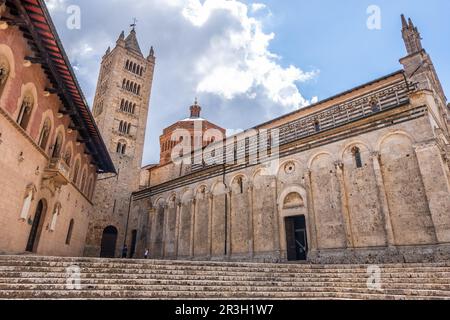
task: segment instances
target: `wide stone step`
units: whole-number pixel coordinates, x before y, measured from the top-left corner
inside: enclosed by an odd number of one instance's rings
[[[187,271],[179,270],[135,270],[132,272],[126,272],[126,270],[116,269],[96,269],[86,268],[80,270],[82,276],[89,274],[102,274],[111,276],[117,278],[130,275],[130,274],[146,278],[158,278],[162,275],[208,277],[226,276],[231,277],[247,276],[248,277],[257,277],[264,279],[287,278],[291,280],[298,279],[318,278],[324,279],[331,278],[356,281],[366,281],[369,276],[365,273],[286,273],[248,272],[243,273],[239,272],[219,272],[191,270]],[[18,269],[13,267],[0,267],[0,277],[10,276],[19,277],[31,277],[48,276],[49,273],[55,273],[67,277],[68,274],[66,268],[51,268],[31,267]],[[394,279],[398,278],[421,279],[433,279],[447,281],[450,277],[450,273],[443,272],[425,273],[399,273],[381,273],[381,278],[385,279],[389,278]]]
[[[347,265],[344,267],[340,266],[332,267],[323,267],[312,265],[276,265],[273,267],[268,267],[263,264],[258,264],[254,266],[240,267],[230,266],[226,264],[221,266],[217,265],[213,266],[197,264],[196,265],[186,264],[185,265],[179,264],[172,265],[147,263],[115,263],[93,262],[83,262],[79,261],[78,264],[66,261],[26,261],[14,260],[12,261],[0,261],[0,267],[38,267],[65,268],[74,265],[81,267],[97,268],[104,269],[115,269],[128,270],[132,272],[137,269],[144,270],[150,269],[155,270],[193,270],[216,271],[225,271],[244,272],[248,271],[273,272],[302,272],[306,273],[315,272],[325,273],[330,272],[352,273],[356,272],[365,273],[367,272],[368,265],[351,267]],[[415,267],[410,266],[398,267],[391,267],[384,265],[380,265],[382,272],[450,272],[450,267],[444,266],[437,266]]]
[[[281,263],[280,264],[272,263],[219,262],[209,261],[191,261],[169,260],[149,260],[127,259],[114,259],[92,258],[74,258],[38,256],[0,256],[0,265],[5,261],[9,262],[11,261],[50,262],[79,263],[97,263],[135,265],[150,265],[187,266],[205,266],[228,267],[245,267],[256,268],[260,267],[265,268],[281,268],[285,267],[294,268],[302,268],[309,267],[317,269],[331,269],[335,268],[342,269],[366,268],[368,264],[329,264],[325,265],[309,264]],[[381,264],[379,265],[388,268],[401,268],[410,267],[414,268],[429,267],[450,267],[450,262],[440,262],[438,263],[405,263]]]
[[[124,274],[102,273],[84,273],[79,276],[82,281],[97,280],[107,280],[112,281],[116,280],[131,281],[158,280],[190,281],[194,280],[209,281],[236,281],[240,282],[247,281],[256,282],[273,281],[290,283],[329,282],[333,283],[346,282],[366,283],[368,278],[362,278],[358,279],[346,277],[338,277],[331,275],[328,277],[304,277],[297,275],[285,275],[277,277],[271,276],[255,276],[241,275],[237,276],[227,275],[223,276],[213,275],[180,275],[166,274],[162,275],[140,274]],[[7,283],[11,281],[19,282],[16,280],[31,281],[27,279],[48,279],[64,281],[68,278],[68,274],[64,273],[30,273],[9,272],[0,274],[0,283]],[[399,284],[405,283],[432,284],[450,284],[450,278],[434,278],[420,277],[412,278],[404,277],[400,274],[395,277],[387,277],[381,276],[380,281],[384,284],[396,283]]]
[[[324,287],[303,287],[305,288],[289,287],[263,286],[259,287],[255,286],[239,286],[235,287],[217,286],[193,286],[167,285],[163,286],[159,285],[148,287],[150,286],[115,285],[99,285],[90,290],[101,291],[109,291],[115,293],[119,293],[122,291],[147,291],[155,292],[178,291],[213,292],[219,292],[224,293],[228,292],[238,294],[242,292],[273,292],[274,294],[283,293],[329,292],[342,293],[348,293],[369,294],[371,291],[366,288],[336,287],[332,286]],[[423,296],[442,297],[446,297],[450,296],[450,292],[442,290],[397,289],[384,289],[381,293],[388,295]],[[47,291],[59,291],[63,294],[68,291],[66,285],[0,285],[0,298],[3,291],[14,291],[18,292],[22,290]]]
[[[410,296],[390,294],[379,294],[332,292],[323,291],[319,292],[255,292],[251,291],[247,292],[205,292],[183,291],[167,291],[163,292],[145,291],[67,291],[47,291],[25,290],[18,291],[10,290],[4,290],[0,292],[0,298],[7,299],[115,299],[119,300],[134,299],[157,299],[161,300],[172,299],[248,299],[314,299],[336,299],[367,300],[371,299],[378,300],[402,300],[406,299],[429,300],[445,300],[447,297],[433,296]]]
[[[143,279],[139,280],[127,279],[82,279],[81,284],[82,288],[94,289],[102,285],[120,285],[143,286],[177,285],[184,286],[192,285],[193,286],[230,286],[234,287],[241,286],[253,286],[260,287],[269,286],[297,288],[312,287],[326,287],[330,286],[339,287],[358,288],[367,289],[367,284],[365,283],[330,281],[296,281],[292,282],[282,281],[240,281],[236,280],[224,281],[198,280],[179,280],[169,279],[165,280],[157,279]],[[450,291],[450,284],[414,283],[409,283],[405,281],[404,283],[382,281],[381,286],[383,290],[388,289],[409,289],[432,290],[439,290]],[[0,279],[0,287],[5,284],[12,285],[67,285],[67,279],[63,278],[14,278],[10,279]]]

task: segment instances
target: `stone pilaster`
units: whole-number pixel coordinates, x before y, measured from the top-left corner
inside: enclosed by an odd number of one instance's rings
[[[318,239],[316,222],[314,206],[312,186],[311,179],[311,171],[307,170],[305,173],[305,182],[307,194],[307,200],[306,198],[308,211],[309,229],[310,235],[308,241],[310,245],[310,251],[314,252],[319,249],[318,243]]]
[[[384,228],[386,233],[386,240],[388,246],[395,246],[395,240],[391,221],[390,214],[389,206],[384,185],[382,171],[381,172],[380,156],[379,152],[372,152],[371,156],[373,164],[374,172],[375,177],[376,181],[377,190],[381,213],[383,217],[384,224]]]
[[[354,242],[352,229],[351,218],[349,210],[347,191],[347,188],[345,183],[344,172],[344,165],[340,160],[335,163],[336,172],[336,176],[340,187],[341,204],[342,216],[344,225],[344,229],[346,234],[346,244],[347,248],[354,248]]]
[[[435,141],[435,140],[419,144],[415,146],[415,151],[419,164],[420,171],[425,189],[425,192],[428,200],[428,204],[436,233],[437,243],[443,243],[450,242],[450,188],[444,167],[444,162],[439,149]]]

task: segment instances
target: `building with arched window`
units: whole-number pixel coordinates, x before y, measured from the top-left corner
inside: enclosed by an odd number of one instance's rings
[[[0,254],[18,254],[31,253],[40,255],[79,256],[83,254],[88,226],[88,216],[94,211],[90,196],[98,172],[115,172],[114,165],[92,118],[69,61],[42,1],[32,6],[23,1],[3,1],[0,7],[2,22],[0,34],[0,154],[0,205],[1,209],[0,230]],[[91,185],[80,189],[78,185],[91,176]],[[45,62],[30,57],[48,57]]]

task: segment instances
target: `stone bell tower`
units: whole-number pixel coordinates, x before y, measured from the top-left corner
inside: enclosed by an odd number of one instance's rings
[[[132,30],[126,38],[123,30],[113,49],[108,48],[102,59],[99,77],[93,107],[93,114],[117,170],[117,175],[101,175],[98,180],[94,199],[95,209],[91,219],[85,251],[86,256],[118,257],[125,240],[129,249],[128,256],[132,255],[138,233],[129,223],[129,212],[131,193],[139,189],[139,177],[142,160],[146,127],[155,63],[153,46],[147,58],[143,55],[138,42],[134,23]]]

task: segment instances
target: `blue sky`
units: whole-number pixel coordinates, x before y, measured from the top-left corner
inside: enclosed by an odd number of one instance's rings
[[[424,47],[430,53],[446,93],[450,92],[449,36],[450,32],[450,0],[404,0],[386,1],[345,0],[341,1],[323,0],[308,1],[302,0],[230,1],[224,0],[47,0],[53,18],[89,103],[93,100],[101,57],[109,45],[113,46],[121,30],[128,32],[133,16],[138,19],[137,34],[142,49],[145,55],[152,44],[155,48],[157,59],[147,130],[143,164],[157,162],[159,158],[159,137],[164,127],[187,116],[189,106],[197,95],[203,108],[202,116],[233,132],[250,127],[295,109],[325,98],[400,69],[399,59],[406,54],[401,35],[400,13],[411,17],[422,34]],[[81,29],[69,30],[66,26],[67,15],[66,10],[69,5],[79,5],[81,12]],[[366,23],[368,18],[367,7],[377,5],[381,11],[381,30],[368,30]]]

